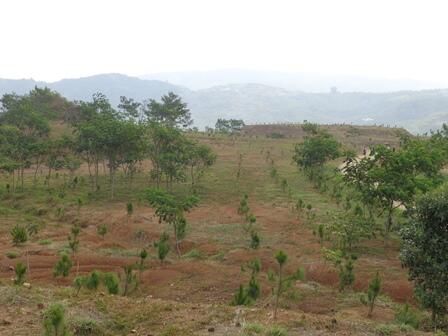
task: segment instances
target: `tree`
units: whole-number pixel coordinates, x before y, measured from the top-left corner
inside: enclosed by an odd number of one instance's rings
[[[191,185],[194,191],[195,184],[198,180],[203,174],[206,169],[211,166],[215,163],[217,157],[208,146],[200,144],[196,142],[191,142],[187,142],[186,151],[186,165],[189,166],[190,171]]]
[[[22,285],[23,284],[25,280],[25,276],[27,269],[27,268],[24,264],[19,262],[20,263],[17,263],[14,270],[16,276],[14,280],[14,284],[18,285]]]
[[[137,284],[137,279],[135,274],[134,273],[135,265],[127,265],[123,266],[124,275],[123,280],[124,284],[123,285],[123,296],[127,296],[129,292],[133,289],[134,289]]]
[[[439,183],[439,172],[445,161],[442,150],[428,141],[403,139],[403,146],[398,151],[384,146],[378,146],[375,150],[375,155],[366,156],[360,160],[352,160],[347,163],[344,169],[344,178],[348,185],[353,186],[360,194],[363,202],[376,204],[386,215],[386,219],[384,227],[384,235],[386,244],[390,232],[393,228],[393,212],[402,205],[409,209],[413,207],[415,196],[418,192],[426,192]]]
[[[43,316],[43,323],[45,332],[45,336],[67,336],[68,332],[67,327],[65,323],[65,311],[64,307],[60,304],[53,304],[44,311]]]
[[[65,252],[61,256],[60,260],[58,261],[54,267],[53,272],[53,276],[56,277],[60,276],[67,277],[73,264],[69,257]]]
[[[80,291],[85,285],[86,281],[86,277],[82,276],[76,276],[73,282],[73,286],[75,287],[76,291],[76,296],[78,296]]]
[[[355,280],[354,267],[355,261],[357,260],[357,256],[353,254],[349,253],[345,250],[336,249],[334,250],[323,248],[324,255],[326,259],[332,262],[339,270],[338,276],[339,278],[339,291],[342,292],[348,287],[352,286]]]
[[[375,302],[377,298],[380,293],[381,287],[381,279],[378,272],[376,272],[376,274],[369,284],[367,295],[363,296],[361,296],[361,302],[364,304],[368,305],[369,307],[368,317],[371,317],[373,312]]]
[[[416,204],[415,212],[407,225],[403,227],[400,233],[402,240],[402,245],[400,254],[400,258],[403,265],[408,268],[410,280],[414,282],[415,295],[424,307],[430,309],[432,313],[432,321],[435,327],[439,319],[443,317],[448,311],[448,269],[447,265],[448,245],[448,189],[445,187],[441,189],[428,194],[419,199]]]
[[[219,118],[216,122],[215,127],[215,131],[221,133],[228,134],[232,134],[241,131],[245,125],[244,121],[243,120],[233,119],[223,119]]]
[[[196,196],[189,196],[182,199],[177,198],[162,189],[151,188],[146,191],[146,199],[156,210],[155,212],[159,219],[159,223],[164,222],[172,226],[176,245],[176,251],[179,258],[181,254],[180,245],[181,240],[185,238],[186,232],[186,227],[187,223],[185,218],[184,213],[189,211],[198,204],[199,200]]]
[[[338,158],[342,153],[341,148],[341,144],[335,140],[333,136],[322,130],[317,130],[316,132],[312,132],[311,135],[305,137],[303,142],[295,145],[293,157],[293,161],[300,167],[311,180],[315,180],[321,176],[324,164],[329,161]]]
[[[172,92],[170,92],[162,97],[160,102],[150,99],[143,107],[143,111],[146,116],[148,121],[158,123],[163,126],[172,128],[179,127],[185,128],[191,125],[193,121],[189,110],[186,103],[184,103],[180,97]]]
[[[72,252],[72,256],[77,259],[77,264],[76,275],[78,275],[79,269],[79,258],[76,258],[76,252],[78,251],[80,242],[78,238],[81,229],[79,225],[76,224],[72,226],[70,234],[68,237],[68,243],[69,247]]]
[[[280,298],[286,289],[290,288],[293,282],[297,280],[304,280],[304,271],[302,268],[298,268],[295,273],[288,276],[284,276],[284,265],[286,264],[288,257],[285,252],[280,250],[275,254],[275,258],[277,262],[278,266],[278,271],[276,275],[272,270],[268,270],[268,279],[272,285],[272,292],[275,298],[274,307],[274,321],[277,317],[277,312]]]
[[[143,249],[140,253],[139,255],[140,259],[139,267],[140,273],[142,272],[145,266],[144,264],[147,257],[148,257],[148,253],[146,249]]]

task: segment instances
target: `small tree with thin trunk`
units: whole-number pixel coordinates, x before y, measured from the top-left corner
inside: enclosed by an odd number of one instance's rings
[[[155,242],[154,245],[157,249],[158,257],[162,265],[164,261],[170,250],[169,241],[169,236],[165,231],[160,237],[158,242]]]
[[[376,274],[369,284],[368,290],[366,295],[361,296],[361,302],[369,307],[368,317],[371,317],[372,315],[376,299],[380,293],[381,287],[381,279],[378,272],[376,272]]]
[[[276,275],[272,270],[268,270],[268,278],[272,285],[272,292],[274,296],[274,312],[273,317],[276,321],[279,302],[281,296],[285,291],[286,289],[290,288],[293,282],[297,280],[304,280],[304,271],[302,268],[298,268],[294,274],[285,277],[284,270],[284,265],[286,264],[288,257],[286,253],[281,250],[275,254],[275,258],[278,264],[278,271]]]
[[[136,265],[132,264],[131,265],[127,265],[123,266],[124,275],[123,278],[123,296],[127,296],[137,285],[137,278],[135,274],[134,273],[135,266]]]
[[[66,277],[68,276],[73,263],[72,262],[69,257],[65,252],[61,256],[60,260],[58,261],[54,267],[53,272],[53,276],[56,277],[61,276]]]
[[[180,243],[185,237],[187,224],[184,213],[189,211],[198,204],[199,200],[196,196],[189,196],[182,199],[178,199],[164,190],[151,188],[146,191],[146,198],[149,202],[156,210],[156,214],[159,219],[159,223],[164,222],[169,224],[172,226],[173,230],[176,247],[176,252],[178,257],[181,257]]]
[[[76,271],[76,275],[78,275],[79,269],[79,258],[76,258],[76,254],[79,248],[80,241],[79,241],[78,237],[80,233],[80,226],[76,224],[71,228],[71,232],[69,236],[68,237],[68,241],[69,247],[72,252],[72,255],[74,259],[76,259],[77,265]]]

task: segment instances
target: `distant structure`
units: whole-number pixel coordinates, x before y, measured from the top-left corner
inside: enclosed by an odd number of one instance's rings
[[[338,94],[339,92],[337,87],[334,86],[330,88],[331,95],[332,94]]]

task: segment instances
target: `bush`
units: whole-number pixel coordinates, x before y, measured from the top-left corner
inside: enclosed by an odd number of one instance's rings
[[[38,243],[40,245],[49,245],[53,242],[52,241],[51,239],[41,239],[43,240],[39,240]]]
[[[252,231],[251,234],[251,240],[250,247],[253,249],[258,249],[261,240],[257,232],[256,231]]]
[[[14,280],[14,284],[19,285],[23,284],[25,281],[25,276],[27,269],[27,267],[22,263],[20,262],[16,264],[15,269],[15,274],[16,276]]]
[[[45,334],[45,336],[64,336],[68,335],[67,328],[65,322],[65,311],[64,307],[60,304],[53,304],[43,312],[43,323]]]
[[[376,334],[382,336],[388,336],[392,335],[398,331],[397,328],[398,330],[397,326],[390,324],[380,324],[376,326],[375,331]]]
[[[20,252],[12,251],[8,251],[10,252],[6,252],[6,254],[7,258],[12,259],[14,259],[20,256]]]
[[[84,285],[85,285],[86,279],[84,276],[78,276],[74,279],[73,284],[73,285],[76,290],[76,295],[78,295],[80,290],[81,290]]]
[[[264,330],[265,329],[263,325],[256,323],[249,323],[245,325],[243,333],[244,336],[252,336],[262,334]]]
[[[96,321],[89,319],[77,319],[79,320],[74,320],[71,324],[71,328],[73,331],[75,336],[97,336],[104,335],[103,331],[102,330],[98,325]]]
[[[268,336],[287,336],[288,334],[287,330],[282,327],[274,325],[274,326],[271,327],[266,334]]]
[[[54,267],[53,272],[53,276],[55,277],[60,276],[67,277],[73,264],[69,257],[67,253],[62,253],[61,258]]]
[[[98,271],[94,270],[87,276],[85,283],[85,287],[90,290],[97,290],[99,286],[100,282],[100,274]]]
[[[107,288],[109,294],[118,294],[119,292],[119,278],[117,274],[113,272],[109,272],[104,274],[104,279],[103,277],[105,287]]]
[[[416,312],[408,305],[410,304],[406,304],[404,305],[403,305],[396,311],[395,316],[395,320],[397,323],[406,325],[410,326],[415,329],[418,329],[420,322],[420,320]]]
[[[17,246],[18,245],[25,243],[28,239],[28,236],[26,228],[18,225],[17,225],[11,229],[10,233],[12,237],[13,244]]]

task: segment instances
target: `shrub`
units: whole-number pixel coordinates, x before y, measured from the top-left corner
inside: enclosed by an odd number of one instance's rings
[[[251,234],[251,240],[250,247],[253,249],[258,249],[261,240],[256,231],[252,231]]]
[[[85,287],[90,290],[97,290],[99,286],[100,282],[100,274],[98,271],[94,270],[87,276],[85,283]]]
[[[169,236],[165,231],[160,237],[158,242],[154,243],[154,244],[157,249],[159,261],[160,260],[162,264],[169,252],[170,248],[168,240],[169,240]]]
[[[388,336],[392,335],[398,331],[397,328],[398,330],[397,326],[390,324],[380,324],[376,326],[375,331],[376,334],[382,336]]]
[[[396,311],[395,316],[395,321],[400,324],[408,325],[415,329],[419,328],[420,320],[416,312],[408,305],[410,304],[406,304],[404,305],[403,305]]]
[[[240,285],[238,292],[236,293],[231,302],[231,305],[238,306],[243,305],[247,305],[250,303],[250,299],[248,298],[247,291],[245,290],[243,285]]]
[[[137,287],[137,279],[135,274],[134,273],[135,265],[126,265],[124,267],[123,265],[124,275],[123,282],[124,280],[123,290],[123,296],[129,295],[127,294]]]
[[[74,279],[73,284],[73,285],[76,290],[76,294],[77,296],[84,285],[85,285],[86,279],[84,276],[78,276]]]
[[[250,336],[259,335],[263,333],[264,329],[265,329],[263,325],[256,323],[247,323],[244,327],[244,331],[243,335],[246,336]]]
[[[39,240],[38,243],[40,245],[49,245],[53,242],[52,241],[51,239],[41,239],[43,240]]]
[[[103,239],[106,234],[107,234],[108,230],[106,224],[102,224],[97,228],[97,232]]]
[[[107,288],[109,294],[118,294],[119,292],[119,278],[117,274],[113,272],[109,272],[104,274],[104,279],[103,277],[105,287]]]
[[[21,226],[17,225],[11,229],[10,233],[12,237],[13,244],[17,246],[18,245],[25,243],[28,239],[28,235],[26,230],[27,229]]]
[[[15,275],[14,284],[19,285],[23,284],[25,281],[25,276],[27,269],[25,265],[22,263],[20,262],[16,264],[15,269]]]
[[[71,322],[71,329],[73,329],[74,335],[79,336],[97,336],[104,335],[103,331],[102,330],[95,320],[89,319],[78,319]]]
[[[53,304],[43,312],[43,323],[45,334],[45,336],[64,336],[68,335],[67,328],[65,322],[65,311],[64,307],[60,304]]]
[[[53,276],[55,277],[60,276],[67,277],[73,264],[68,255],[69,254],[63,253],[61,256],[60,260],[58,261],[54,267],[53,272]]]
[[[13,251],[10,251],[6,252],[6,254],[7,258],[12,259],[14,259],[20,256],[20,252]]]
[[[288,334],[287,330],[282,327],[274,325],[274,326],[271,327],[266,334],[268,336],[287,336]]]

